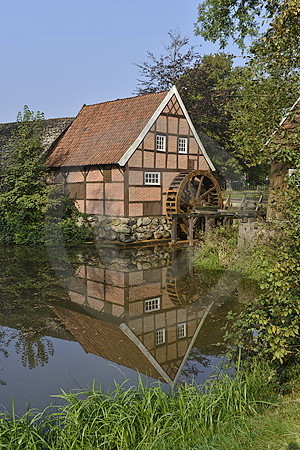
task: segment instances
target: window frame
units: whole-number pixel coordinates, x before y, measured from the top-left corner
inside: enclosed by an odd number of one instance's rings
[[[178,139],[177,147],[178,149],[178,153],[183,154],[187,154],[188,152],[188,139],[187,137],[179,136]],[[184,150],[181,149],[180,143],[181,141],[185,143],[184,148]]]
[[[155,339],[156,345],[161,345],[165,343],[166,341],[166,330],[165,328],[162,328],[157,330],[156,331]]]
[[[177,326],[177,338],[180,339],[185,338],[187,335],[187,326],[186,322],[182,322],[184,323],[178,323]],[[183,334],[182,335],[182,330],[184,330]]]
[[[144,172],[144,185],[149,186],[161,186],[161,174],[160,172],[148,171],[146,172]],[[157,176],[157,183],[156,181],[154,182],[151,181],[151,176]],[[148,182],[147,179],[147,175],[148,177]],[[149,177],[150,175],[150,179],[149,181]]]
[[[144,301],[144,312],[146,313],[155,311],[159,311],[161,308],[161,297],[154,297],[156,298],[151,298]],[[157,306],[155,307],[152,306],[152,302],[153,303],[156,302],[157,304]],[[149,307],[148,309],[147,305],[151,305],[150,309]]]
[[[156,137],[155,142],[156,146],[155,144],[156,151],[165,152],[166,152],[166,135],[161,134],[157,134]],[[160,148],[159,144],[158,146],[158,141],[159,139],[163,139],[162,140],[163,145],[161,146],[164,148]]]

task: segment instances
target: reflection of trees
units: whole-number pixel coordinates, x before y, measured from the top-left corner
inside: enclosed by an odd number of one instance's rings
[[[190,379],[198,376],[199,374],[205,372],[200,368],[203,367],[209,367],[210,365],[210,361],[207,357],[202,354],[201,354],[199,350],[195,348],[193,348],[190,352],[187,360],[181,373],[185,378]]]
[[[21,355],[21,360],[24,367],[28,366],[29,369],[32,369],[38,366],[43,366],[49,362],[49,356],[53,356],[54,352],[54,348],[52,343],[50,339],[43,336],[38,335],[35,333],[25,333],[19,332],[15,344],[16,353]]]
[[[53,356],[54,352],[54,348],[50,339],[43,336],[39,333],[32,331],[25,331],[6,328],[0,332],[0,351],[5,358],[9,356],[8,348],[13,345],[16,353],[20,355],[23,366],[32,369],[38,366],[43,366],[48,363],[50,356]]]
[[[55,352],[50,338],[43,337],[50,332],[56,325],[53,320],[54,315],[49,308],[50,303],[60,303],[65,295],[57,279],[49,262],[47,253],[45,248],[41,246],[14,246],[10,247],[0,248],[0,269],[1,273],[0,284],[0,322],[2,326],[0,330],[0,357],[8,357],[10,350],[20,355],[23,366],[31,369],[40,365],[44,366]],[[56,333],[58,328],[54,328]]]

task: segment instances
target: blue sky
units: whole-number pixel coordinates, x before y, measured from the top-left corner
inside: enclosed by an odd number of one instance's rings
[[[189,36],[191,44],[198,46],[198,51],[202,54],[218,51],[218,47],[204,41],[192,34],[197,15],[197,1],[168,0],[152,0],[148,2],[141,0],[58,0],[1,0],[1,25],[0,29],[1,49],[0,93],[1,104],[0,122],[14,121],[18,113],[26,103],[31,110],[44,112],[46,118],[75,116],[83,103],[90,104],[112,99],[131,96],[135,88],[139,74],[138,69],[132,64],[145,61],[147,49],[158,55],[163,52],[163,44],[168,42],[167,30],[178,28],[182,35]]]

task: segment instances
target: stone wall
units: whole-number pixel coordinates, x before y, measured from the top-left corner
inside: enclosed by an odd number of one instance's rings
[[[270,234],[266,228],[264,223],[257,222],[253,219],[250,219],[246,222],[242,221],[239,222],[238,233],[238,246],[242,246],[246,245],[250,243],[254,243],[259,240],[263,239],[267,239]]]
[[[18,122],[8,123],[0,124],[0,186],[1,184],[1,180],[6,169],[9,160],[10,154],[13,148],[14,136],[17,130]],[[71,123],[75,119],[71,118],[57,118],[53,119],[47,119],[43,120],[41,131],[41,143],[42,151],[46,151],[50,146],[61,134]]]
[[[53,142],[54,140],[58,138],[63,131],[71,124],[74,118],[55,118],[53,119],[47,119],[43,120],[41,132],[41,145],[43,150],[47,150]],[[10,149],[13,141],[13,137],[18,125],[18,122],[13,122],[7,123],[0,124],[0,156],[3,152],[11,150]]]
[[[124,218],[116,217],[94,216],[89,216],[88,220],[93,228],[95,239],[105,241],[128,243],[157,239],[169,239],[171,235],[170,226],[165,216],[157,217],[136,217]]]

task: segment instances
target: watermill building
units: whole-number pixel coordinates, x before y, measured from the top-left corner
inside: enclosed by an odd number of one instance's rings
[[[86,106],[84,105],[72,123],[51,146],[47,156],[47,163],[52,175],[52,182],[63,184],[65,190],[75,199],[78,209],[90,216],[99,237],[105,241],[121,242],[125,243],[153,239],[168,239],[170,235],[170,225],[167,219],[172,212],[177,214],[185,201],[184,196],[189,196],[188,202],[196,204],[206,202],[216,203],[220,201],[217,183],[212,174],[214,167],[193,125],[177,90],[174,86],[170,91],[150,94]]]

